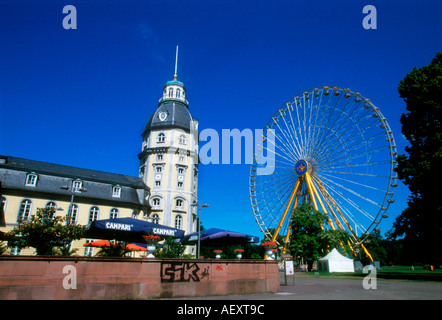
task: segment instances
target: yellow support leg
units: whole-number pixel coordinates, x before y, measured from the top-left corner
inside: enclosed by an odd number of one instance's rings
[[[298,179],[293,189],[288,202],[281,218],[276,229],[271,241],[275,241],[283,224],[283,223],[290,208],[293,201],[293,199],[296,194],[298,188],[300,184],[300,180]]]
[[[288,245],[291,232],[291,225],[292,219],[290,218],[289,228],[288,228],[286,237],[284,243],[283,254],[286,254],[287,252],[287,245]],[[293,208],[296,208],[298,204],[300,193],[300,191],[298,191],[296,194],[295,200]],[[301,190],[302,188],[302,178],[300,177],[299,179],[301,180],[299,188],[299,190]]]
[[[272,237],[272,240],[270,241],[275,241],[283,224],[283,223],[290,208],[294,198],[297,192],[297,190],[300,184],[300,179],[298,179],[290,195],[289,200],[286,206],[281,218],[275,231]],[[266,255],[265,254],[264,259],[267,259],[268,256]]]
[[[374,260],[371,255],[362,243],[360,245],[362,249],[363,249],[365,253],[372,262],[374,262]]]
[[[324,187],[320,181],[317,181],[321,191],[321,193],[326,195],[325,199],[327,199],[328,198],[333,205],[352,235],[356,238],[357,238],[357,236],[350,224],[348,222],[343,215],[341,211],[333,199]],[[374,261],[371,255],[362,243],[361,247],[367,256],[372,262]],[[353,246],[349,243],[350,249],[351,247],[352,252],[354,252],[354,250]],[[339,221],[336,216],[336,221]],[[339,224],[340,226],[340,221]]]
[[[308,173],[305,173],[305,178],[307,185],[308,192],[314,208],[317,211],[319,211],[314,194],[311,179]]]
[[[306,175],[314,194],[315,194],[317,198],[321,208],[324,214],[326,215],[328,223],[333,231],[334,229],[335,231],[335,227],[332,220],[331,220],[318,192],[316,189],[316,187],[314,186],[312,178],[307,174]]]

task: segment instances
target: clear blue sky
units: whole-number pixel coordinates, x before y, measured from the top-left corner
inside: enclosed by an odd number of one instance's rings
[[[156,108],[165,82],[173,78],[175,46],[180,45],[178,78],[186,85],[191,114],[200,121],[200,129],[262,129],[278,107],[297,94],[312,87],[327,85],[347,87],[370,99],[387,118],[394,132],[399,152],[403,154],[406,141],[401,135],[399,118],[406,105],[397,92],[399,81],[416,66],[427,65],[442,47],[442,1],[367,1],[352,0],[328,1],[260,1],[205,0],[201,1],[120,1],[0,0],[0,154],[137,176],[139,162],[137,156],[141,148],[141,133],[147,121]],[[209,203],[211,208],[203,209],[202,221],[205,227],[222,227],[261,236],[251,210],[248,187],[249,165],[220,165],[200,165],[199,194],[200,201]],[[394,219],[407,205],[408,189],[400,182],[395,203],[389,211],[390,217],[381,224],[383,232],[388,231]],[[62,26],[64,5],[76,5],[78,21],[76,30],[65,30]],[[367,4],[375,5],[377,12],[377,30],[364,30],[362,8]]]

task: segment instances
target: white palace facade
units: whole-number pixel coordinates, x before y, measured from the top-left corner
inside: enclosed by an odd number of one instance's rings
[[[186,234],[195,232],[197,223],[195,206],[191,205],[197,202],[198,176],[198,121],[191,116],[184,84],[177,80],[176,70],[174,79],[164,84],[162,96],[159,100],[158,105],[149,119],[142,133],[142,147],[138,157],[140,161],[138,177],[67,166],[14,157],[0,154],[0,231],[6,232],[14,228],[20,219],[28,219],[35,214],[38,208],[51,207],[56,209],[57,214],[67,216],[71,223],[86,225],[92,221],[102,219],[130,217],[150,221],[184,230]],[[89,239],[74,241],[73,247],[78,249],[77,255],[94,255],[93,248],[83,246]],[[12,248],[10,254],[33,254],[35,249],[25,249],[21,252]],[[189,253],[193,253],[193,248],[189,248]]]

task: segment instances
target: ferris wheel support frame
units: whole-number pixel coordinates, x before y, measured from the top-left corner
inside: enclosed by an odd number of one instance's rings
[[[318,200],[322,210],[326,216],[328,223],[332,230],[336,230],[335,226],[330,218],[322,200],[313,183],[311,176],[306,172],[304,175],[298,178],[292,191],[286,206],[276,229],[270,241],[276,241],[280,230],[293,203],[294,198],[295,200],[294,208],[296,208],[299,197],[298,189],[301,190],[304,182],[306,183],[307,190],[310,196],[310,201],[316,211],[319,211],[316,199]],[[329,203],[328,199],[329,199],[351,232],[352,235],[355,236],[354,232],[350,225],[342,214],[340,210],[333,199],[323,187],[318,178],[314,179],[317,183],[321,194],[327,203],[329,208],[335,219],[340,230],[344,230],[344,229]],[[283,254],[286,253],[291,231],[289,227],[284,243]],[[371,261],[373,261],[372,256],[362,243],[360,245],[364,252]],[[354,251],[353,245],[348,240],[348,244],[352,251]],[[267,255],[265,255],[263,259],[267,259]],[[324,230],[322,223],[320,227]],[[344,247],[344,246],[341,242],[341,246]],[[290,219],[290,225],[292,220]]]

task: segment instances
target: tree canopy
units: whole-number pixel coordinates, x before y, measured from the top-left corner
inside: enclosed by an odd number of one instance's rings
[[[314,261],[323,256],[334,247],[340,250],[342,245],[347,242],[349,235],[346,231],[340,230],[328,230],[322,227],[326,224],[327,219],[326,215],[316,210],[309,204],[306,203],[294,209],[292,215],[291,224],[290,245],[289,249],[294,257],[301,256],[307,263],[309,272],[311,271]]]
[[[390,236],[395,239],[399,237],[403,238],[404,249],[408,251],[411,262],[416,261],[438,264],[442,263],[442,252],[439,248],[442,244],[442,187],[438,180],[442,177],[442,52],[438,52],[429,65],[419,68],[415,68],[400,82],[398,90],[401,98],[405,99],[407,113],[401,114],[402,133],[410,144],[405,149],[408,155],[402,154],[397,157],[398,165],[397,169],[398,177],[410,188],[411,196],[408,203],[409,207],[395,220]]]
[[[20,220],[19,223],[9,234],[17,236],[17,240],[14,241],[14,245],[20,248],[35,247],[37,255],[51,255],[55,254],[54,248],[65,245],[73,240],[82,239],[85,227],[76,225],[64,225],[65,218],[60,216],[55,216],[55,210],[46,208],[38,208],[37,213],[28,220]]]

